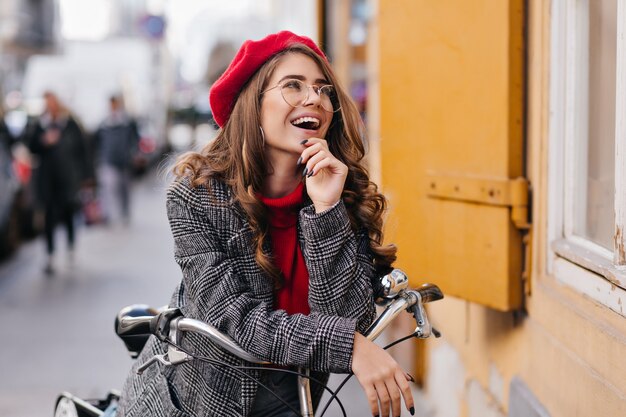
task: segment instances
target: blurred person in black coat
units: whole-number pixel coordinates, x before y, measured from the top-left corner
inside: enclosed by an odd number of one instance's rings
[[[98,162],[98,177],[103,215],[105,219],[110,221],[114,219],[114,207],[119,207],[119,212],[124,225],[128,223],[130,216],[130,192],[131,178],[134,158],[137,153],[139,137],[136,121],[128,115],[124,108],[122,98],[118,96],[112,96],[109,100],[110,111],[108,115],[100,125],[95,135],[95,145]]]
[[[80,125],[60,101],[55,93],[49,91],[44,93],[45,107],[44,113],[27,127],[24,136],[24,141],[39,162],[34,174],[36,201],[44,211],[44,226],[47,254],[44,272],[51,275],[54,271],[54,263],[55,243],[54,234],[56,223],[63,222],[67,232],[68,252],[71,260],[75,243],[74,215],[79,205],[78,193],[80,189],[92,175],[87,140]]]

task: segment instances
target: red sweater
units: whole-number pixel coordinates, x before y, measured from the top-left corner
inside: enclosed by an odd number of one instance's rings
[[[279,268],[283,275],[284,283],[281,289],[277,291],[275,298],[275,308],[284,310],[291,314],[300,313],[309,314],[310,310],[308,303],[308,292],[309,276],[298,240],[297,229],[298,214],[303,202],[303,193],[304,187],[302,182],[293,192],[286,196],[273,199],[260,196],[261,200],[269,210],[270,234],[274,264]]]

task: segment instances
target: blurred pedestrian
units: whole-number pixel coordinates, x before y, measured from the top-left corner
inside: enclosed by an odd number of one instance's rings
[[[130,217],[130,193],[131,179],[134,159],[137,153],[139,138],[137,124],[125,110],[121,96],[112,96],[109,100],[109,114],[101,124],[96,133],[95,138],[96,155],[98,162],[98,177],[103,215],[104,219],[110,221],[114,219],[115,207],[119,208],[119,213],[124,224],[128,224]]]
[[[30,150],[38,159],[38,165],[34,173],[36,202],[44,211],[44,227],[47,256],[44,269],[45,274],[52,274],[54,270],[55,239],[54,234],[57,223],[62,222],[65,226],[67,233],[68,254],[71,262],[73,258],[75,242],[74,214],[79,206],[78,193],[81,187],[92,175],[86,139],[80,126],[68,110],[60,101],[55,93],[49,91],[44,93],[45,107],[44,113],[28,125],[24,134],[24,140]]]

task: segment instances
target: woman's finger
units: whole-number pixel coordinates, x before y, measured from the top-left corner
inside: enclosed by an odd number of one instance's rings
[[[306,164],[309,159],[313,156],[320,152],[328,152],[328,150],[322,145],[318,143],[319,144],[314,144],[314,145],[305,149],[301,154],[300,158],[298,162],[300,164]]]
[[[307,165],[309,173],[308,176],[311,177],[319,172],[325,168],[331,168],[334,164],[335,159],[324,153],[319,156],[315,155]]]
[[[367,399],[373,416],[380,416],[380,413],[377,393],[373,385],[368,385],[367,387],[363,387]]]
[[[320,161],[325,158],[327,158],[331,155],[325,150],[322,150],[311,156],[303,163],[309,168],[309,171]]]
[[[311,138],[307,140],[302,142],[302,144],[305,148],[309,148],[317,146],[319,146],[327,150],[329,149],[327,141],[323,139],[315,138]]]
[[[379,409],[380,412],[379,417],[389,417],[389,412],[391,399],[386,385],[382,380],[374,384],[376,392],[380,406]]]
[[[392,412],[392,416],[401,416],[401,408],[402,398],[400,390],[394,378],[390,380],[386,381],[387,392],[389,393],[390,403],[391,408]]]
[[[320,161],[316,164],[309,170],[308,175],[309,177],[317,175],[319,172],[326,168],[328,168],[332,169],[335,165],[335,160],[329,157],[327,157]]]
[[[306,165],[309,160],[319,152],[320,152],[324,149],[320,146],[313,146],[315,147],[306,148],[300,155],[300,159],[298,159],[298,164],[301,164],[302,166]]]
[[[315,144],[319,144],[327,148],[328,150],[328,144],[326,140],[321,138],[310,138],[306,140],[301,143],[306,147],[309,147],[315,145]]]
[[[396,371],[395,379],[404,399],[404,402],[407,409],[413,416],[414,412],[414,401],[413,397],[412,392],[408,383],[409,378],[413,379],[410,375],[406,374],[401,370]],[[399,413],[395,415],[400,415]]]

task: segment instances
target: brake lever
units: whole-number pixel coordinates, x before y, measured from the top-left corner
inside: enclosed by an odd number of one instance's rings
[[[178,322],[183,318],[179,316],[170,321],[168,328],[169,336],[162,339],[160,339],[168,344],[168,351],[164,354],[158,354],[154,356],[149,360],[138,368],[136,372],[141,375],[145,370],[157,362],[167,366],[177,365],[194,359],[192,356],[178,349],[176,346],[180,344],[181,339],[180,337],[181,333],[178,328]]]
[[[157,354],[151,358],[137,369],[136,373],[140,375],[148,368],[154,364],[158,362],[166,366],[172,365],[172,363],[167,360],[167,354]]]
[[[410,309],[416,321],[417,326],[414,332],[415,336],[419,338],[425,339],[431,336],[433,329],[427,317],[422,300],[422,294],[418,291],[411,291],[411,296],[418,298]],[[435,331],[435,337],[438,337],[437,334],[441,334],[437,331]]]

